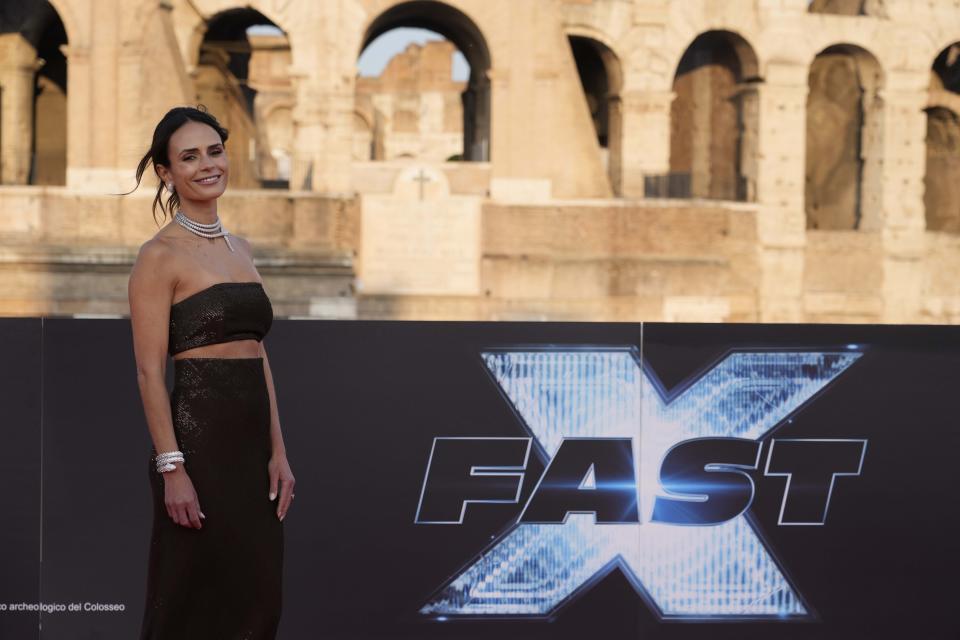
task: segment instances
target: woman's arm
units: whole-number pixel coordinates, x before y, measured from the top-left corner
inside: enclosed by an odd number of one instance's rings
[[[273,501],[279,493],[277,516],[282,522],[287,512],[292,498],[295,481],[287,459],[285,446],[282,438],[273,380],[265,347],[262,340],[259,347],[263,358],[264,370],[270,403],[272,455],[268,465],[270,481],[269,499]]]
[[[176,450],[178,446],[173,429],[171,412],[165,384],[169,315],[169,305],[174,284],[166,269],[169,259],[168,252],[161,242],[150,240],[141,247],[128,281],[128,297],[138,384],[149,431],[157,453]]]
[[[275,456],[286,456],[286,451],[282,435],[273,379],[264,343],[260,341],[260,352],[263,359],[265,377],[270,403],[271,424],[270,429],[271,433],[272,453]]]
[[[149,431],[157,454],[177,450],[178,444],[173,427],[171,410],[165,382],[169,326],[169,311],[176,280],[170,270],[171,258],[169,249],[160,240],[147,241],[141,248],[128,280],[128,295],[138,384]],[[195,490],[182,463],[174,463],[176,470],[163,473],[165,489],[165,504],[169,516],[179,525],[200,529],[203,516]]]

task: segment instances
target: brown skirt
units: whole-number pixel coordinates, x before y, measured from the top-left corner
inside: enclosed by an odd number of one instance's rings
[[[153,525],[149,551],[146,602],[140,640],[274,640],[280,620],[283,552],[283,526],[276,516],[277,500],[269,501],[270,408],[262,357],[252,358],[189,358],[174,360],[175,382],[170,398],[175,435],[205,518],[200,530],[177,525],[168,515],[164,501],[164,479],[154,466],[155,449],[151,448],[148,470],[154,507]]]

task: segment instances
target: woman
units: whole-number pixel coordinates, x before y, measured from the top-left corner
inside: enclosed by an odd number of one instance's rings
[[[250,243],[223,230],[218,217],[217,200],[224,192],[230,174],[226,151],[227,132],[205,109],[175,108],[168,112],[155,128],[152,144],[136,170],[137,186],[149,162],[161,181],[152,205],[155,219],[158,206],[174,219],[142,245],[129,279],[129,297],[138,382],[153,446],[148,467],[154,506],[154,518],[149,555],[146,605],[140,639],[262,640],[274,638],[280,618],[284,519],[293,498],[294,481],[283,443],[271,371],[262,340],[273,322],[272,308],[253,263]],[[165,374],[167,354],[174,356],[174,388],[166,397]],[[165,188],[170,196],[161,205]]]

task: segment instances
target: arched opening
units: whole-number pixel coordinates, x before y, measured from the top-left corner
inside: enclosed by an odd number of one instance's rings
[[[818,54],[811,65],[808,79],[809,89],[806,110],[806,149],[805,204],[807,227],[818,229],[845,229],[876,228],[879,223],[881,185],[882,129],[882,107],[879,93],[882,88],[882,72],[876,58],[867,51],[852,45],[834,45]]]
[[[710,31],[698,36],[687,49],[679,62],[673,82],[674,100],[671,106],[670,172],[665,183],[657,187],[658,195],[669,197],[751,201],[755,199],[757,172],[758,93],[758,62],[752,47],[739,34],[723,31]]]
[[[592,38],[580,36],[570,36],[569,40],[581,83],[597,136],[598,143],[603,154],[603,161],[610,179],[611,189],[615,195],[622,195],[622,117],[620,92],[622,85],[622,77],[620,64],[615,54],[604,44]]]
[[[0,58],[4,63],[0,68],[0,184],[62,185],[66,183],[67,143],[67,61],[63,51],[68,42],[64,25],[55,9],[46,0],[34,3],[11,5],[0,14]]]
[[[352,156],[354,160],[358,161],[377,160],[382,159],[382,156],[378,156],[376,144],[378,139],[378,133],[373,122],[374,118],[370,111],[364,112],[355,109],[353,116],[353,147]]]
[[[432,0],[416,0],[394,6],[376,18],[366,30],[360,51],[361,55],[380,37],[399,29],[427,30],[443,38],[447,42],[427,42],[425,46],[412,45],[391,60],[381,79],[358,78],[356,108],[360,112],[370,111],[375,114],[370,123],[372,139],[370,160],[411,157],[441,161],[451,157],[468,161],[488,161],[490,157],[490,82],[487,73],[491,66],[490,54],[484,38],[471,18],[451,6]],[[453,84],[449,64],[455,48],[462,54],[469,68],[469,74],[460,85]],[[458,158],[444,142],[459,127],[461,132]],[[439,131],[437,145],[430,145],[431,135],[423,136],[423,132]]]
[[[928,230],[960,233],[960,43],[955,43],[943,50],[934,61],[931,73],[929,106],[926,110],[927,117],[925,190],[924,195],[926,226]]]
[[[469,68],[464,57],[451,42],[438,33],[422,29],[398,28],[386,32],[372,41],[359,57],[356,83],[353,158],[358,161],[391,160],[406,157],[433,162],[442,161],[451,156],[462,157],[463,143],[463,106],[461,100],[469,75]]]
[[[284,100],[269,101],[264,94],[259,93],[255,102],[255,110],[257,126],[258,172],[263,186],[267,188],[288,188],[291,176],[295,133],[294,128],[292,102]]]
[[[230,131],[229,147],[231,163],[231,183],[240,188],[287,188],[289,184],[294,140],[292,112],[295,96],[288,70],[291,64],[291,48],[286,34],[263,14],[251,8],[239,8],[224,11],[215,15],[208,21],[198,56],[198,63],[193,73],[198,102],[207,106]]]

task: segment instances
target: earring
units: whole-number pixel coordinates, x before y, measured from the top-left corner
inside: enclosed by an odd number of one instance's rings
[[[174,192],[174,188],[173,183],[167,183],[166,186],[167,190],[172,194]]]

